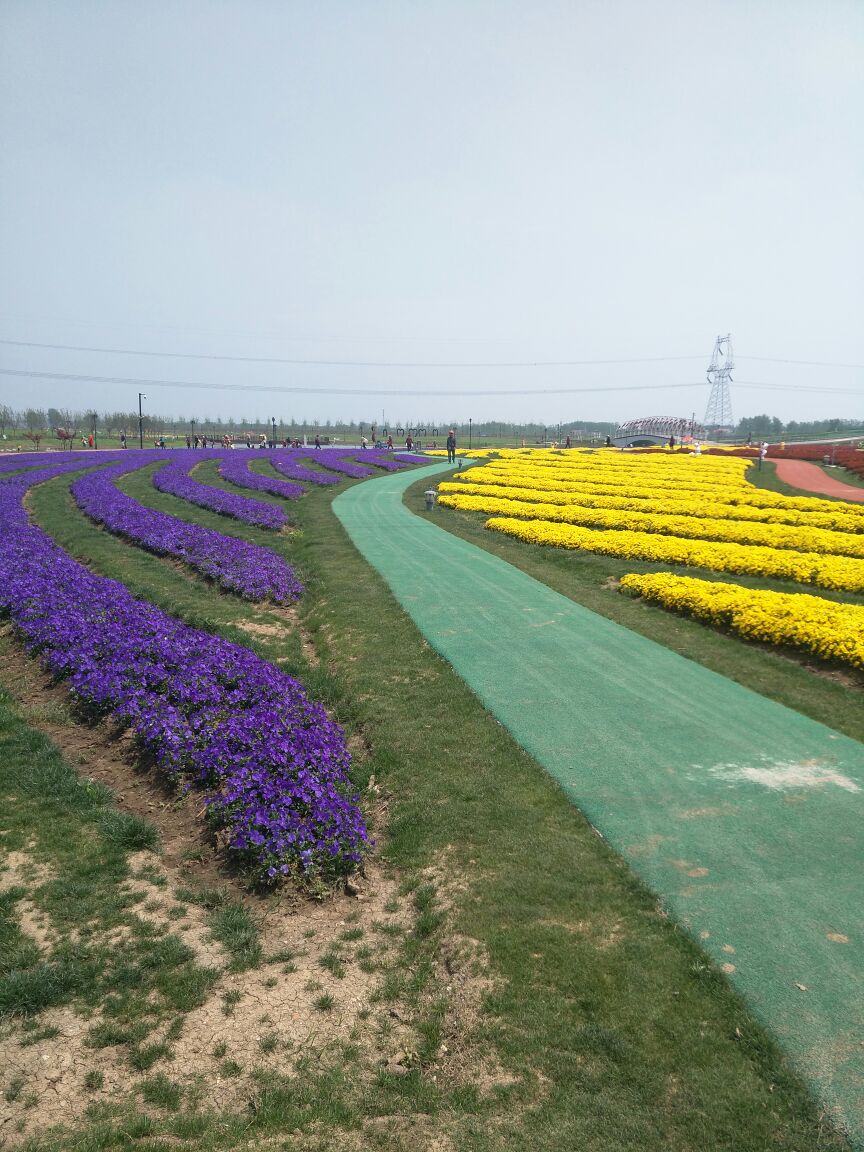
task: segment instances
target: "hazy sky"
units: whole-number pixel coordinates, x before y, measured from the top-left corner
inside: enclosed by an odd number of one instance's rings
[[[768,411],[784,420],[864,415],[864,368],[781,364],[756,358],[864,365],[862,267],[864,263],[864,5],[858,0],[685,0],[340,2],[0,0],[0,338],[10,341],[283,360],[488,365],[461,368],[249,363],[0,345],[0,369],[89,377],[82,381],[0,374],[0,400],[14,406],[135,408],[139,390],[160,413],[316,420],[338,417],[404,423],[476,419],[564,421],[705,413],[705,372],[716,335],[731,332],[736,355],[732,400],[735,417]],[[685,357],[640,363],[515,367],[496,364]],[[246,392],[165,387],[139,380],[238,386]]]

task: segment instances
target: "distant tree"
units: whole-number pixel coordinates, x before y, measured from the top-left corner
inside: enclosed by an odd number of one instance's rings
[[[23,415],[28,432],[39,432],[43,434],[47,426],[46,415],[43,410],[28,408]]]
[[[5,439],[6,428],[12,426],[14,418],[14,414],[11,408],[4,404],[0,406],[0,435]]]
[[[738,422],[738,434],[740,438],[749,437],[753,439],[759,439],[771,435],[773,430],[773,418],[765,414],[759,414],[755,416],[744,418]]]

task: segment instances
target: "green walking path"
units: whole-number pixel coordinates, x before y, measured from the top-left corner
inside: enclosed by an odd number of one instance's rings
[[[745,995],[756,1015],[775,1033],[838,1125],[864,1149],[864,867],[864,746],[586,610],[503,561],[412,514],[402,503],[402,492],[419,478],[449,470],[442,464],[353,486],[332,505],[356,547],[381,574],[422,633],[517,740],[561,785],[565,793],[651,887]]]

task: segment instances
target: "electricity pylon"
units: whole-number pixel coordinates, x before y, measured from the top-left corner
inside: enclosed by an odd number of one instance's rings
[[[707,371],[707,379],[712,386],[703,423],[706,429],[713,428],[733,428],[733,421],[730,390],[731,372],[734,366],[731,338],[731,333],[725,337],[717,336],[710,365]]]

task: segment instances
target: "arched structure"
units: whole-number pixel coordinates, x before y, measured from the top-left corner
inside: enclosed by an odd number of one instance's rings
[[[645,417],[624,422],[619,425],[611,439],[614,445],[620,447],[634,447],[668,443],[671,436],[675,437],[676,444],[696,438],[701,439],[704,435],[704,429],[699,425],[694,425],[692,419],[683,417]]]

